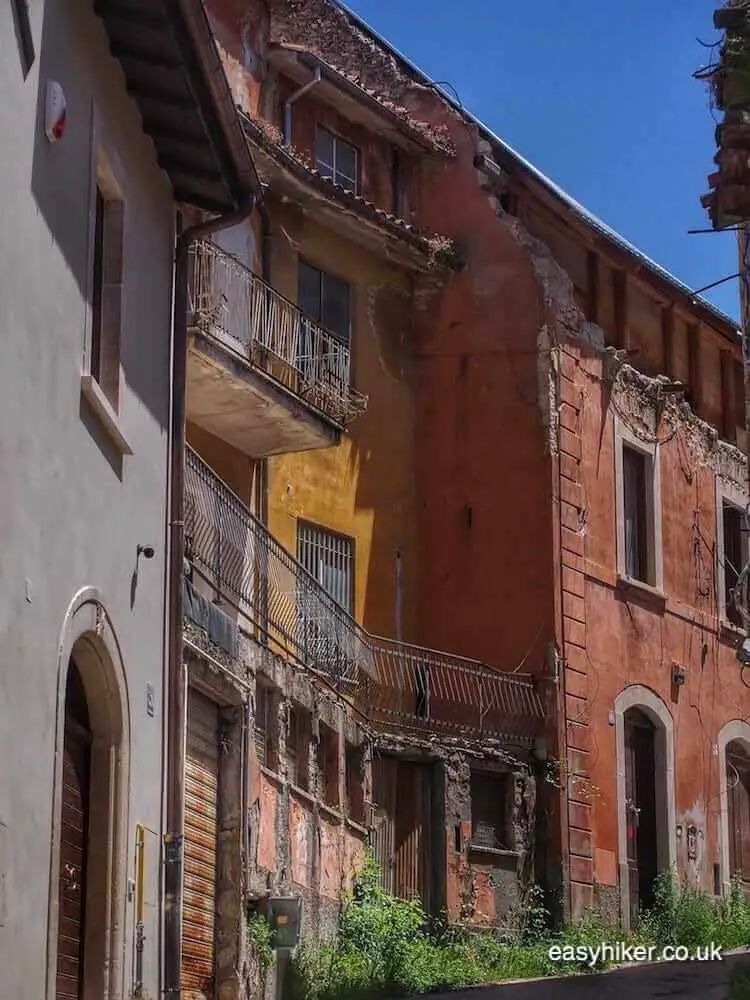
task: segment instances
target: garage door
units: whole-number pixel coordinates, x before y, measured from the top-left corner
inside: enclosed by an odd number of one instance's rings
[[[184,1000],[197,1000],[214,995],[217,834],[218,771],[219,767],[218,738],[218,706],[192,689],[189,693],[186,756],[182,971],[182,986]]]

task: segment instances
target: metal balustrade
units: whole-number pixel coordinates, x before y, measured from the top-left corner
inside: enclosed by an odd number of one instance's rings
[[[324,674],[353,694],[366,716],[385,727],[528,740],[539,734],[544,711],[531,676],[504,673],[472,660],[368,634],[273,537],[243,503],[190,448],[186,458],[185,530],[188,559],[221,598],[234,606],[254,626],[260,639],[299,663]]]
[[[304,315],[299,308],[234,257],[209,241],[199,241],[191,246],[191,262],[189,286],[189,307],[193,324],[205,334],[219,340],[251,364],[293,392],[310,405],[344,427],[366,410],[367,398],[351,385],[351,363],[349,346]]]

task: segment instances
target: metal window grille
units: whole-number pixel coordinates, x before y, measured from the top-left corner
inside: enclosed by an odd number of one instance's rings
[[[300,522],[298,526],[297,545],[297,559],[331,597],[335,601],[350,615],[353,611],[353,540],[345,536],[335,534],[311,524]]]

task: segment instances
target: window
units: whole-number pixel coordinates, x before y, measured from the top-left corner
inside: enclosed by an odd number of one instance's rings
[[[476,772],[471,774],[472,847],[494,850],[506,850],[511,848],[509,832],[509,808],[510,776],[506,774],[499,774]]]
[[[647,505],[647,457],[641,452],[624,445],[623,452],[623,498],[625,525],[625,565],[626,575],[632,579],[649,583]]]
[[[301,310],[309,319],[322,326],[331,333],[343,344],[348,344],[350,340],[350,318],[351,291],[348,283],[314,267],[300,258],[298,280],[298,303]]]
[[[299,521],[297,540],[297,559],[337,603],[348,613],[353,615],[353,542],[351,538],[333,533],[314,525]]]
[[[305,790],[309,790],[309,755],[311,732],[310,717],[309,713],[298,705],[294,705],[290,708],[289,717],[287,744],[288,778],[293,784]]]
[[[256,697],[254,731],[256,754],[260,765],[275,771],[278,767],[278,745],[277,741],[278,725],[278,711],[277,700],[274,690],[259,681],[256,687]]]
[[[123,230],[124,204],[115,181],[105,161],[100,158],[92,208],[93,222],[91,265],[91,325],[88,364],[88,372],[99,385],[116,413],[119,401],[123,263]]]
[[[340,803],[339,786],[338,735],[333,729],[321,722],[318,749],[318,794],[326,804],[334,808],[338,808]]]
[[[722,575],[723,589],[721,604],[721,612],[724,618],[733,624],[741,627],[742,621],[733,599],[733,591],[737,583],[738,577],[747,559],[747,541],[744,534],[744,512],[740,507],[725,498],[721,498],[721,546],[720,553],[723,571]]]
[[[621,421],[616,420],[617,541],[617,564],[620,577],[660,590],[662,582],[661,528],[660,513],[660,479],[657,444],[642,441],[634,436]]]
[[[358,182],[359,152],[356,147],[340,138],[319,125],[316,129],[316,166],[319,173],[349,191],[357,194],[359,186]]]
[[[361,825],[365,822],[364,795],[364,755],[362,746],[356,746],[347,742],[345,752],[347,811],[350,818],[355,822]]]

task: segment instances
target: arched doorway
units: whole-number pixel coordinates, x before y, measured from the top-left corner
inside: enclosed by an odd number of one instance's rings
[[[650,908],[653,904],[654,881],[659,870],[657,832],[656,767],[656,726],[641,708],[634,707],[626,711],[624,718],[625,734],[625,804],[627,859],[629,878],[631,921],[640,910]]]
[[[750,751],[745,743],[739,740],[733,740],[726,745],[725,754],[727,800],[728,866],[729,877],[740,877],[745,882],[750,882]]]
[[[668,707],[652,690],[642,685],[631,685],[623,690],[615,700],[618,842],[621,908],[621,918],[625,928],[632,925],[640,910],[652,905],[655,879],[658,873],[669,869],[676,860],[673,721]]]
[[[60,635],[58,670],[56,741],[54,761],[54,803],[51,834],[48,940],[46,960],[47,1000],[89,1000],[90,996],[121,1000],[125,988],[124,939],[126,920],[126,832],[128,827],[130,718],[126,676],[118,638],[97,590],[88,587],[78,593],[69,606]]]
[[[91,733],[88,705],[84,685],[75,662],[71,660],[68,670],[65,698],[59,879],[59,910],[57,944],[56,1000],[83,1000],[87,872],[90,817]]]

